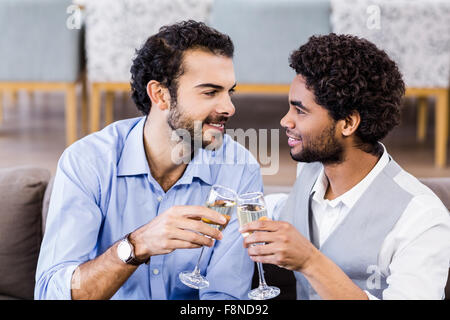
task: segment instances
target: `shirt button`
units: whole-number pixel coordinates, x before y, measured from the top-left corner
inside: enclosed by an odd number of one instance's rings
[[[164,197],[161,196],[157,197],[158,202],[161,202],[163,198]]]
[[[153,269],[153,273],[154,275],[158,275],[160,271],[158,270],[160,269],[155,269],[157,268]]]

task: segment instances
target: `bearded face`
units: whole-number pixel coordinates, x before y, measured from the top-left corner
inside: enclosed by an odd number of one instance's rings
[[[306,81],[301,75],[297,75],[294,79],[291,85],[289,95],[289,111],[281,120],[281,124],[286,130],[291,157],[295,160],[301,162],[321,162],[324,164],[334,164],[342,162],[344,157],[344,142],[342,139],[342,135],[338,134],[337,126],[338,121],[332,118],[327,109],[321,106],[316,103],[314,93],[306,87]]]
[[[196,146],[213,150],[219,149],[223,141],[223,136],[225,128],[225,124],[228,118],[224,116],[211,113],[203,120],[191,118],[188,113],[182,111],[184,108],[180,106],[175,102],[171,106],[168,117],[167,122],[170,128],[178,134],[186,143],[189,142],[191,146],[195,147]],[[189,137],[190,141],[186,141]]]
[[[301,162],[320,162],[324,164],[331,164],[340,163],[343,159],[343,151],[344,149],[341,142],[336,138],[335,131],[336,125],[334,121],[332,124],[327,127],[322,131],[318,133],[306,133],[302,135],[294,133],[288,129],[286,132],[289,138],[289,143],[292,147],[290,153],[293,160]]]

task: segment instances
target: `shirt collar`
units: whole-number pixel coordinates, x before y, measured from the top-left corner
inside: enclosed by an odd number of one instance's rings
[[[143,131],[146,118],[147,117],[143,117],[131,130],[125,140],[121,155],[119,160],[117,172],[118,176],[136,175],[145,174],[149,174],[150,172],[148,164],[146,157],[144,146]]]
[[[311,191],[312,199],[320,203],[324,202],[324,198],[328,185],[328,180],[324,172],[324,168],[322,165],[321,170],[315,183]]]
[[[203,149],[199,149],[197,153],[188,165],[183,175],[177,183],[178,184],[191,184],[194,178],[198,178],[210,185],[212,185],[211,169],[209,163],[201,160],[199,160],[210,156],[207,151]]]
[[[377,163],[367,175],[359,183],[349,190],[340,196],[332,200],[328,200],[324,199],[325,193],[328,187],[328,180],[322,167],[318,177],[311,192],[313,195],[313,199],[319,203],[324,204],[328,204],[333,207],[337,206],[339,203],[343,203],[347,207],[351,209],[357,201],[373,181],[389,162],[390,158],[388,154],[384,145],[380,143],[383,149],[383,153]]]
[[[146,174],[151,176],[145,151],[144,144],[144,126],[146,121],[146,117],[143,117],[130,131],[125,141],[118,165],[117,174],[119,176],[128,176]],[[206,150],[200,149],[192,161],[188,165],[183,175],[176,184],[191,184],[194,177],[198,177],[206,183],[208,184],[212,184],[212,180],[210,171],[210,167],[207,162],[197,160],[210,156]]]

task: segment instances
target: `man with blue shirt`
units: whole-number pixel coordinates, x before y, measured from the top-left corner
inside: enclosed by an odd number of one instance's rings
[[[251,283],[253,264],[243,247],[237,219],[233,217],[222,233],[199,220],[206,218],[218,224],[226,224],[225,219],[218,213],[203,206],[211,186],[217,183],[232,189],[238,193],[263,190],[259,165],[249,153],[224,133],[225,123],[235,112],[230,96],[235,85],[235,79],[232,59],[234,48],[229,37],[199,22],[188,21],[161,28],[159,33],[150,37],[138,52],[132,66],[132,98],[145,117],[119,121],[75,143],[64,152],[59,161],[36,276],[35,299],[246,299]],[[186,286],[177,279],[179,272],[194,269],[202,246],[207,246],[200,262],[200,269],[210,282],[210,286],[199,291]]]

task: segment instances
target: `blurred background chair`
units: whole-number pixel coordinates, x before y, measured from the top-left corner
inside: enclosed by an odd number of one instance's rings
[[[67,10],[72,4],[72,0],[0,0],[0,28],[2,32],[0,39],[0,98],[0,124],[3,117],[2,92],[11,92],[14,98],[18,90],[35,91],[63,91],[65,95],[66,143],[68,146],[77,139],[77,99],[76,90],[79,83],[83,84],[83,77],[82,34],[80,29],[68,29],[67,24],[69,16]],[[85,88],[82,84],[82,117],[83,123],[87,123],[87,112]]]
[[[331,0],[331,17],[332,31],[341,34],[351,34],[368,39],[387,52],[392,59],[397,62],[407,87],[406,96],[417,98],[418,104],[417,131],[417,137],[419,141],[425,141],[427,118],[427,99],[431,97],[435,99],[435,166],[444,167],[447,162],[447,154],[449,107],[450,55],[450,2],[446,0],[421,1],[399,0]]]
[[[113,1],[107,0],[84,0],[85,11],[86,39],[87,75],[91,90],[90,95],[91,100],[90,109],[90,132],[98,131],[101,127],[100,123],[101,107],[101,93],[105,92],[105,125],[114,121],[113,109],[114,93],[120,91],[125,93],[130,91],[130,69],[136,49],[140,48],[148,37],[157,32],[161,26],[188,19],[193,19],[199,21],[206,21],[208,17],[212,0],[117,0]]]
[[[288,61],[290,53],[306,42],[310,36],[318,34],[328,34],[331,30],[329,19],[330,13],[330,0],[248,0],[244,1],[236,0],[215,0],[211,12],[211,26],[229,35],[233,40],[235,47],[234,65],[238,84],[236,91],[240,93],[279,93],[286,94],[289,90],[289,85],[296,74],[289,66]]]

